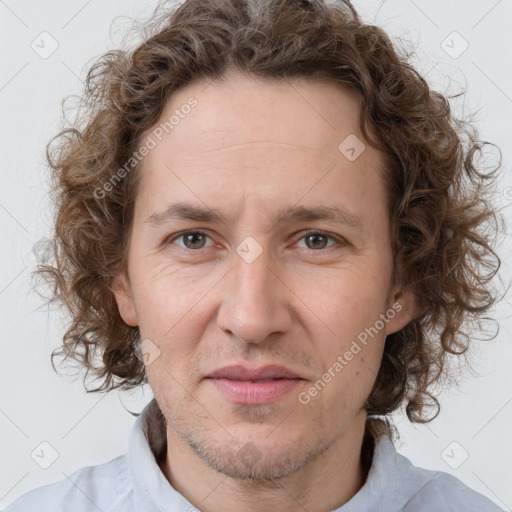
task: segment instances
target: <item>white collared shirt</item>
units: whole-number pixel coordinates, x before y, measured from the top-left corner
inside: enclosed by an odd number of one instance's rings
[[[103,464],[80,468],[67,479],[37,488],[23,495],[7,508],[4,512],[196,512],[200,509],[191,504],[186,498],[173,488],[160,469],[155,456],[165,450],[166,442],[165,424],[154,398],[144,409],[135,422],[129,436],[128,453]],[[455,477],[447,473],[422,469],[415,466],[405,457],[399,454],[389,438],[384,435],[377,438],[371,467],[365,484],[349,501],[333,512],[504,512],[487,498],[468,487]]]

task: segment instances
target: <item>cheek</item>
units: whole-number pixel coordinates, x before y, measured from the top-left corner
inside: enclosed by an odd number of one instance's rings
[[[332,389],[340,393],[361,397],[369,392],[379,368],[386,336],[385,327],[380,315],[386,312],[386,287],[377,279],[370,279],[362,273],[353,274],[353,278],[347,278],[348,272],[344,278],[326,280],[322,293],[317,291],[311,296],[312,302],[310,308],[323,321],[311,329],[310,335],[324,372],[322,379],[334,382]]]
[[[327,335],[332,340],[344,340],[344,342],[354,339],[367,328],[373,327],[380,315],[386,311],[387,290],[383,282],[370,278],[363,272],[357,271],[342,270],[327,276],[305,295],[304,299],[314,315],[321,321]]]
[[[213,284],[208,285],[208,280],[197,276],[187,276],[165,265],[157,265],[152,268],[144,268],[134,269],[134,289],[136,293],[135,300],[139,321],[141,337],[153,340],[164,352],[171,345],[174,351],[183,351],[196,340],[200,339],[202,333],[208,320],[207,310],[207,294]]]
[[[380,365],[384,343],[383,337],[379,335],[365,344],[360,342],[356,339],[348,343],[344,343],[345,346],[330,357],[328,362],[324,368],[324,372],[319,378],[325,384],[325,388],[321,393],[326,395],[321,400],[323,404],[334,408],[341,415],[347,415],[347,410],[358,411],[370,393],[376,379]],[[316,381],[316,388],[322,388],[323,384]]]
[[[134,270],[134,281],[137,292],[137,300],[140,306],[145,305],[147,310],[158,311],[166,309],[169,314],[178,315],[189,306],[190,302],[199,300],[200,296],[205,294],[207,289],[202,276],[194,275],[184,269],[166,262],[164,257],[159,257],[158,260],[164,260],[163,262],[150,258],[140,261],[138,266]]]

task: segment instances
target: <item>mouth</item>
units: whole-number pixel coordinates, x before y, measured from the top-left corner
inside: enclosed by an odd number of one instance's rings
[[[215,371],[207,376],[206,380],[212,384],[223,397],[236,404],[263,404],[275,402],[298,386],[304,380],[294,372],[284,367],[276,365],[269,365],[258,368],[249,368],[239,365],[225,367]]]

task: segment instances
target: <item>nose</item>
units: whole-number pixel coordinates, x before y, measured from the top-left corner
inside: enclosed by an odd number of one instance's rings
[[[269,263],[268,250],[264,250],[256,259],[249,263],[235,253],[233,268],[226,276],[221,290],[222,298],[217,317],[218,327],[227,333],[236,337],[248,344],[260,344],[266,341],[272,334],[285,333],[292,327],[292,315],[290,309],[290,300],[292,293],[275,265],[271,269]]]

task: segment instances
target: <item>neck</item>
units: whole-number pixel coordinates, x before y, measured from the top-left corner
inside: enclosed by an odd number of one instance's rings
[[[205,512],[262,512],[274,508],[282,512],[294,512],[299,509],[312,510],[333,510],[348,502],[364,484],[371,464],[367,454],[372,452],[372,440],[370,435],[365,435],[365,425],[366,415],[361,411],[332,446],[324,452],[319,457],[288,477],[272,481],[250,480],[237,480],[217,472],[210,467],[168,427],[166,457],[160,464],[162,471],[172,486],[197,508]]]

